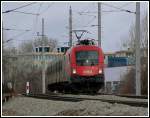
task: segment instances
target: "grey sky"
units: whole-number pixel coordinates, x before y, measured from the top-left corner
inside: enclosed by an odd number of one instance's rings
[[[39,11],[41,14],[38,18],[34,15],[27,15],[19,13],[11,12],[12,13],[3,14],[3,24],[4,28],[25,29],[31,29],[32,31],[26,33],[21,36],[17,37],[16,40],[10,41],[9,44],[14,45],[16,45],[23,41],[26,41],[34,38],[36,34],[37,31],[41,33],[41,19],[44,18],[45,20],[45,34],[49,37],[58,40],[60,46],[64,43],[61,42],[67,42],[68,40],[68,28],[67,30],[68,24],[69,6],[71,5],[73,12],[73,29],[85,29],[92,33],[93,34],[87,34],[83,37],[85,38],[87,37],[97,39],[97,27],[82,27],[85,26],[97,25],[97,13],[87,14],[90,15],[95,15],[96,17],[94,20],[94,16],[80,15],[79,16],[78,12],[88,12],[86,11],[93,12],[97,12],[97,3],[95,2],[53,2],[55,3],[49,2],[37,2],[37,3],[27,7],[17,10],[19,11],[23,11],[27,12],[36,13]],[[102,47],[105,53],[106,52],[120,50],[121,44],[121,38],[123,41],[128,32],[130,27],[135,21],[135,14],[128,13],[124,12],[102,12]],[[3,2],[2,5],[2,11],[10,10],[23,5],[27,4],[27,2]],[[135,11],[135,2],[130,2],[128,5],[127,2],[106,2],[106,4],[108,4],[119,7],[126,5],[122,8],[134,11]],[[7,40],[20,33],[22,33],[18,31],[5,31],[4,34],[5,40]],[[146,2],[141,2],[141,19],[143,15],[147,11],[148,7]],[[114,10],[118,10],[104,5],[102,3],[102,11]],[[74,37],[74,41],[76,41],[75,35]]]

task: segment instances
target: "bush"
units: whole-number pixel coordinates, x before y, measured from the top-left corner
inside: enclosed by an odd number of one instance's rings
[[[120,93],[123,94],[135,94],[136,90],[135,92],[135,86],[136,88],[135,83],[135,69],[133,68],[126,74],[125,75],[122,79],[123,83],[120,88]],[[141,94],[143,95],[147,95],[148,93],[148,71],[147,66],[149,65],[145,65],[143,66],[142,64],[141,71]]]

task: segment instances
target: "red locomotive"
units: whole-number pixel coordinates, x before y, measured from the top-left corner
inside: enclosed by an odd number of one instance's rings
[[[78,45],[74,46],[67,51],[64,57],[60,57],[62,58],[57,60],[53,64],[49,66],[47,70],[49,75],[47,79],[50,80],[50,76],[52,81],[48,81],[48,88],[49,90],[53,90],[58,89],[56,90],[72,91],[81,92],[89,91],[96,92],[104,86],[104,69],[103,71],[104,65],[104,55],[101,48],[98,47],[94,45],[93,41],[87,40],[81,40]],[[52,68],[54,68],[57,70],[53,71],[52,72]],[[59,76],[60,77],[55,77],[55,75]]]

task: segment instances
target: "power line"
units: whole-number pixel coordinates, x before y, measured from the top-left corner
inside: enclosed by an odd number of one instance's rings
[[[50,4],[49,3],[48,7],[41,12],[40,15],[46,12],[54,3],[54,2]]]
[[[33,22],[33,30],[32,34],[34,39],[36,39],[35,35],[36,36],[38,36],[34,34],[37,33],[37,29],[39,16],[40,15],[41,15],[40,11],[43,4],[44,3],[40,3],[38,9],[37,8],[37,13],[38,15],[36,15],[35,20],[35,22]],[[33,47],[32,45],[33,49],[32,50],[34,51],[35,46],[32,42]]]
[[[17,42],[26,41],[34,41],[31,39],[20,39],[22,40],[17,40]],[[14,40],[15,40],[15,39],[14,38]]]
[[[97,16],[88,14],[82,14],[82,13],[78,11],[73,11],[79,15],[84,15],[92,17],[95,17],[93,18],[89,21],[88,22],[87,24],[86,22],[86,25],[92,22],[95,18]],[[91,3],[90,3],[80,11],[83,11],[81,12],[88,11],[86,10],[90,7],[88,6],[91,6]],[[81,19],[76,19],[75,21],[81,22]],[[79,25],[79,27],[80,27],[80,26]],[[83,27],[84,27],[84,26],[83,25]],[[86,26],[85,25],[85,27],[86,27]]]
[[[39,15],[36,15],[35,20],[35,24],[33,24],[33,36],[34,34],[35,33],[37,32],[38,21],[40,13],[39,13],[43,3],[40,3],[38,9],[37,10],[37,14]]]
[[[43,3],[40,3],[38,9],[37,10],[37,14],[39,15],[36,15],[35,20],[35,24],[33,24],[33,36],[34,34],[35,33],[37,32],[38,21],[40,13],[39,13]]]
[[[96,19],[96,16],[93,15],[93,18],[89,21],[83,26],[78,26],[81,27],[93,27],[97,25],[93,25],[87,26],[90,24]]]
[[[83,11],[87,11],[88,7],[92,4],[90,2],[89,5],[88,5],[84,8],[81,10],[79,11],[85,12]],[[74,12],[79,14],[79,12],[75,11],[77,12],[74,11]]]
[[[94,15],[85,14],[88,12],[82,12],[84,13],[78,12],[79,15],[83,15],[90,16],[96,16]]]
[[[37,13],[32,13],[21,11],[11,11],[13,12],[26,14],[35,15],[40,15]]]
[[[25,29],[18,29],[6,28],[1,28],[4,30],[11,31],[9,30],[20,31],[29,31],[31,30]]]
[[[89,12],[79,12],[80,15],[87,15],[91,13],[91,14],[96,13],[98,12],[96,11],[92,11],[94,12],[87,11]],[[123,12],[125,11],[119,10],[103,10],[100,12]],[[136,12],[131,12],[134,13]]]
[[[129,5],[130,4],[132,3],[130,2],[128,2],[119,7],[122,8]]]
[[[43,3],[40,3],[39,7],[37,11],[37,13],[39,13]]]
[[[16,40],[14,38],[21,36],[29,31],[25,31],[23,32],[18,34],[9,39],[5,42],[3,43],[7,43],[12,40]]]
[[[117,7],[106,3],[102,3],[103,5],[117,9],[120,9],[118,10],[130,13],[135,13],[135,12],[125,9],[122,8],[125,6],[119,7]]]
[[[96,19],[96,16],[95,16],[89,21],[88,22],[86,25],[90,24],[92,22]]]
[[[100,25],[93,25],[87,26],[89,25],[85,26],[87,25],[83,26],[80,27],[98,27]],[[102,26],[101,28],[103,28]]]
[[[130,4],[132,3],[126,3],[123,5],[119,7],[118,7],[104,3],[101,3],[107,6],[112,7],[116,9],[120,9],[118,10],[103,10],[100,12],[123,12],[126,11],[124,12],[136,13],[129,10],[123,9],[122,8]],[[78,12],[78,14],[82,15],[86,15],[90,13],[93,14],[93,13],[97,13],[97,11],[93,11],[93,12],[88,11],[86,12]]]
[[[96,16],[94,15],[82,14],[78,14],[80,15],[84,15],[94,17],[89,21],[87,22],[85,26],[81,26],[84,27],[92,27],[92,25],[90,26],[86,26],[88,25],[96,19]]]
[[[32,2],[34,3],[30,3],[16,8],[9,10],[7,10],[1,13],[7,13],[12,12],[18,9],[19,9],[32,5],[36,3],[37,2]]]

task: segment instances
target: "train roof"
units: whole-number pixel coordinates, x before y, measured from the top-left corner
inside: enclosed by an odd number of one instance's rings
[[[81,48],[79,49],[83,48],[94,49],[101,49],[101,48],[95,45],[78,45],[71,47],[75,49],[78,48],[78,49]]]
[[[101,48],[95,45],[76,45],[67,50],[66,54],[69,53],[73,52],[71,51],[84,50],[99,50],[103,52]]]

